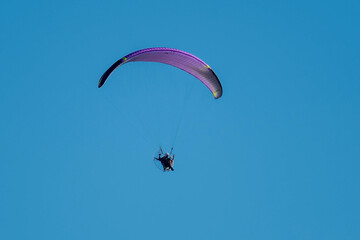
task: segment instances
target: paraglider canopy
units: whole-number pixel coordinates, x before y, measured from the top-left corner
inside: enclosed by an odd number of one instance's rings
[[[129,54],[115,62],[102,76],[99,81],[98,85],[99,89],[105,82],[110,75],[115,69],[124,64],[130,62],[136,62],[140,61],[145,62],[157,62],[166,64],[174,66],[187,72],[195,77],[201,81],[212,93],[215,99],[221,98],[222,94],[222,87],[220,82],[218,78],[210,66],[200,59],[193,55],[189,53],[180,50],[169,48],[158,48],[150,48],[139,50]]]

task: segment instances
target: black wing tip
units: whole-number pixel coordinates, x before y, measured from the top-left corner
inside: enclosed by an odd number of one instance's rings
[[[98,83],[98,88],[101,88],[103,85],[104,83],[101,78]]]
[[[120,59],[113,64],[110,68],[105,71],[105,72],[101,77],[98,84],[98,88],[101,88],[104,84],[107,79],[114,70],[119,66],[120,66],[121,62],[122,64],[124,60],[124,58],[122,58]]]
[[[222,97],[223,94],[222,91],[217,91],[219,92],[214,93],[214,99],[216,100]]]
[[[218,77],[215,73],[211,68],[207,68],[212,72],[212,74],[215,76],[220,88],[221,89],[213,93],[214,98],[215,100],[220,98],[220,96],[221,98],[223,94],[223,90],[222,85]]]
[[[98,84],[98,88],[101,88],[103,86],[111,72],[109,74],[109,68],[101,77],[99,80]]]

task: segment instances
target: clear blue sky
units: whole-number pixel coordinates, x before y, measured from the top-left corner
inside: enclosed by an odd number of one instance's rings
[[[214,239],[279,240],[360,239],[360,58],[359,1],[117,1],[36,1],[1,1],[0,9],[0,239]],[[130,52],[147,47],[168,47],[180,49],[198,56],[212,67],[222,82],[224,94],[220,100],[214,100],[210,92],[194,77],[173,67],[154,63],[132,63],[119,68],[101,89],[96,88],[99,78],[112,63]],[[160,144],[168,149],[173,142],[176,156],[175,172],[164,174],[155,168],[152,157]]]

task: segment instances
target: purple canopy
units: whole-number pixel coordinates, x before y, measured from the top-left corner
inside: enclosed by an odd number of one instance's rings
[[[131,62],[157,62],[171,65],[187,72],[199,79],[203,83],[204,83],[211,92],[216,99],[222,97],[222,87],[220,82],[218,78],[211,68],[205,62],[193,55],[183,51],[175,49],[167,48],[149,48],[136,51],[127,55],[116,62],[103,74],[99,81],[98,86],[99,88],[104,84],[106,80],[115,69],[120,66],[126,63]]]

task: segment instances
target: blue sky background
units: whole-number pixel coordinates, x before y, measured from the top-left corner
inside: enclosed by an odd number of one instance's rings
[[[360,239],[360,162],[360,58],[359,1],[138,1],[127,1],[1,1],[0,10],[0,239],[294,239]],[[98,79],[112,63],[132,51],[155,46],[178,48],[198,56],[213,68],[222,82],[224,93],[222,98],[215,101],[209,91],[191,75],[170,66],[152,63],[132,63],[119,68],[101,89],[97,88]],[[176,156],[175,173],[164,174],[155,168],[152,157],[160,145],[168,149],[173,143]]]

